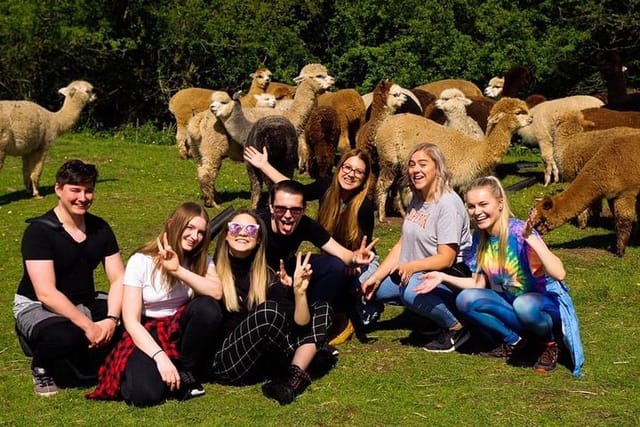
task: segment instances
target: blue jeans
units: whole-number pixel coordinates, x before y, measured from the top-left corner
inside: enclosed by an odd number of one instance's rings
[[[523,332],[529,332],[548,340],[553,338],[554,325],[560,325],[560,318],[559,309],[555,301],[543,294],[537,293],[528,293],[515,297],[510,294],[498,292],[490,289],[482,289],[475,288],[463,290],[456,299],[456,306],[461,314],[482,329],[489,331],[493,335],[498,335],[505,344],[515,344]]]
[[[411,276],[407,285],[403,287],[396,282],[393,275],[387,276],[382,282],[375,295],[376,300],[387,303],[405,306],[414,312],[422,316],[429,318],[442,328],[450,328],[459,321],[453,313],[455,310],[455,293],[445,285],[440,285],[427,294],[416,294],[415,289],[422,281],[417,278],[424,273],[419,271]]]

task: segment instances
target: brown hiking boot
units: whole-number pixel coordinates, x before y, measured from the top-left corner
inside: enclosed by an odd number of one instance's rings
[[[539,373],[546,373],[552,371],[556,368],[559,354],[559,348],[557,342],[553,341],[550,341],[545,344],[544,350],[534,365],[534,370]]]
[[[498,346],[493,349],[486,352],[480,352],[479,355],[483,357],[492,358],[496,358],[505,359],[513,357],[513,355],[520,351],[525,347],[527,342],[526,339],[521,337],[517,343],[513,345],[502,343]]]

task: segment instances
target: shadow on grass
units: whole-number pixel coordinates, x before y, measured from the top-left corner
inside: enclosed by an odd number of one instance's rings
[[[17,201],[30,199],[33,197],[25,190],[18,190],[0,196],[0,206],[8,204]],[[40,186],[39,189],[40,194],[43,198],[49,195],[55,194],[54,185],[48,185],[46,186]],[[111,178],[107,179],[99,179],[97,183],[115,182],[119,181],[118,179]]]
[[[243,191],[230,192],[222,191],[216,192],[216,202],[220,204],[223,203],[227,203],[237,201],[237,199],[250,200],[250,192],[242,190]]]

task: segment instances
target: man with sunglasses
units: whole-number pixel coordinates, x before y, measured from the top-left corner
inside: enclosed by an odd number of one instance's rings
[[[351,267],[365,266],[373,260],[375,255],[372,250],[378,239],[366,245],[366,235],[359,249],[352,251],[339,244],[318,222],[305,215],[306,203],[303,184],[293,180],[283,180],[273,185],[270,192],[268,210],[264,209],[258,212],[268,228],[267,261],[270,267],[276,271],[280,269],[280,260],[284,260],[285,268],[291,273],[295,264],[295,255],[301,243],[307,241],[322,250],[322,254],[312,255],[310,262],[313,272],[308,292],[309,302],[323,300],[333,305],[335,297],[339,294],[339,288],[345,284],[345,265]]]
[[[70,370],[84,379],[93,378],[112,341],[120,320],[123,286],[124,268],[116,238],[111,228],[103,219],[88,213],[94,197],[94,190],[98,174],[95,166],[78,160],[69,160],[58,170],[54,189],[58,200],[57,205],[40,217],[29,219],[22,241],[24,273],[15,295],[13,309],[16,322],[16,331],[26,353],[31,353],[34,390],[39,396],[48,396],[57,393],[62,373]],[[93,272],[101,263],[111,287],[108,296],[95,292]],[[65,382],[71,379],[62,374]]]

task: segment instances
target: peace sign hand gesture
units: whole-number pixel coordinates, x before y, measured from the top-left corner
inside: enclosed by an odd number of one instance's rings
[[[162,243],[159,238],[157,240],[158,252],[161,262],[163,268],[170,273],[175,273],[179,269],[180,265],[178,257],[176,253],[169,244],[168,241],[166,231],[163,235]]]
[[[309,284],[310,279],[312,275],[312,270],[309,261],[312,252],[308,252],[302,262],[301,257],[301,253],[297,253],[296,262],[296,266],[294,274],[293,283],[294,293],[301,295],[305,294]]]
[[[354,267],[366,265],[373,261],[375,254],[372,250],[378,242],[379,238],[374,239],[369,245],[366,244],[367,240],[367,236],[364,236],[362,240],[360,248],[354,251],[353,252],[352,267]]]

